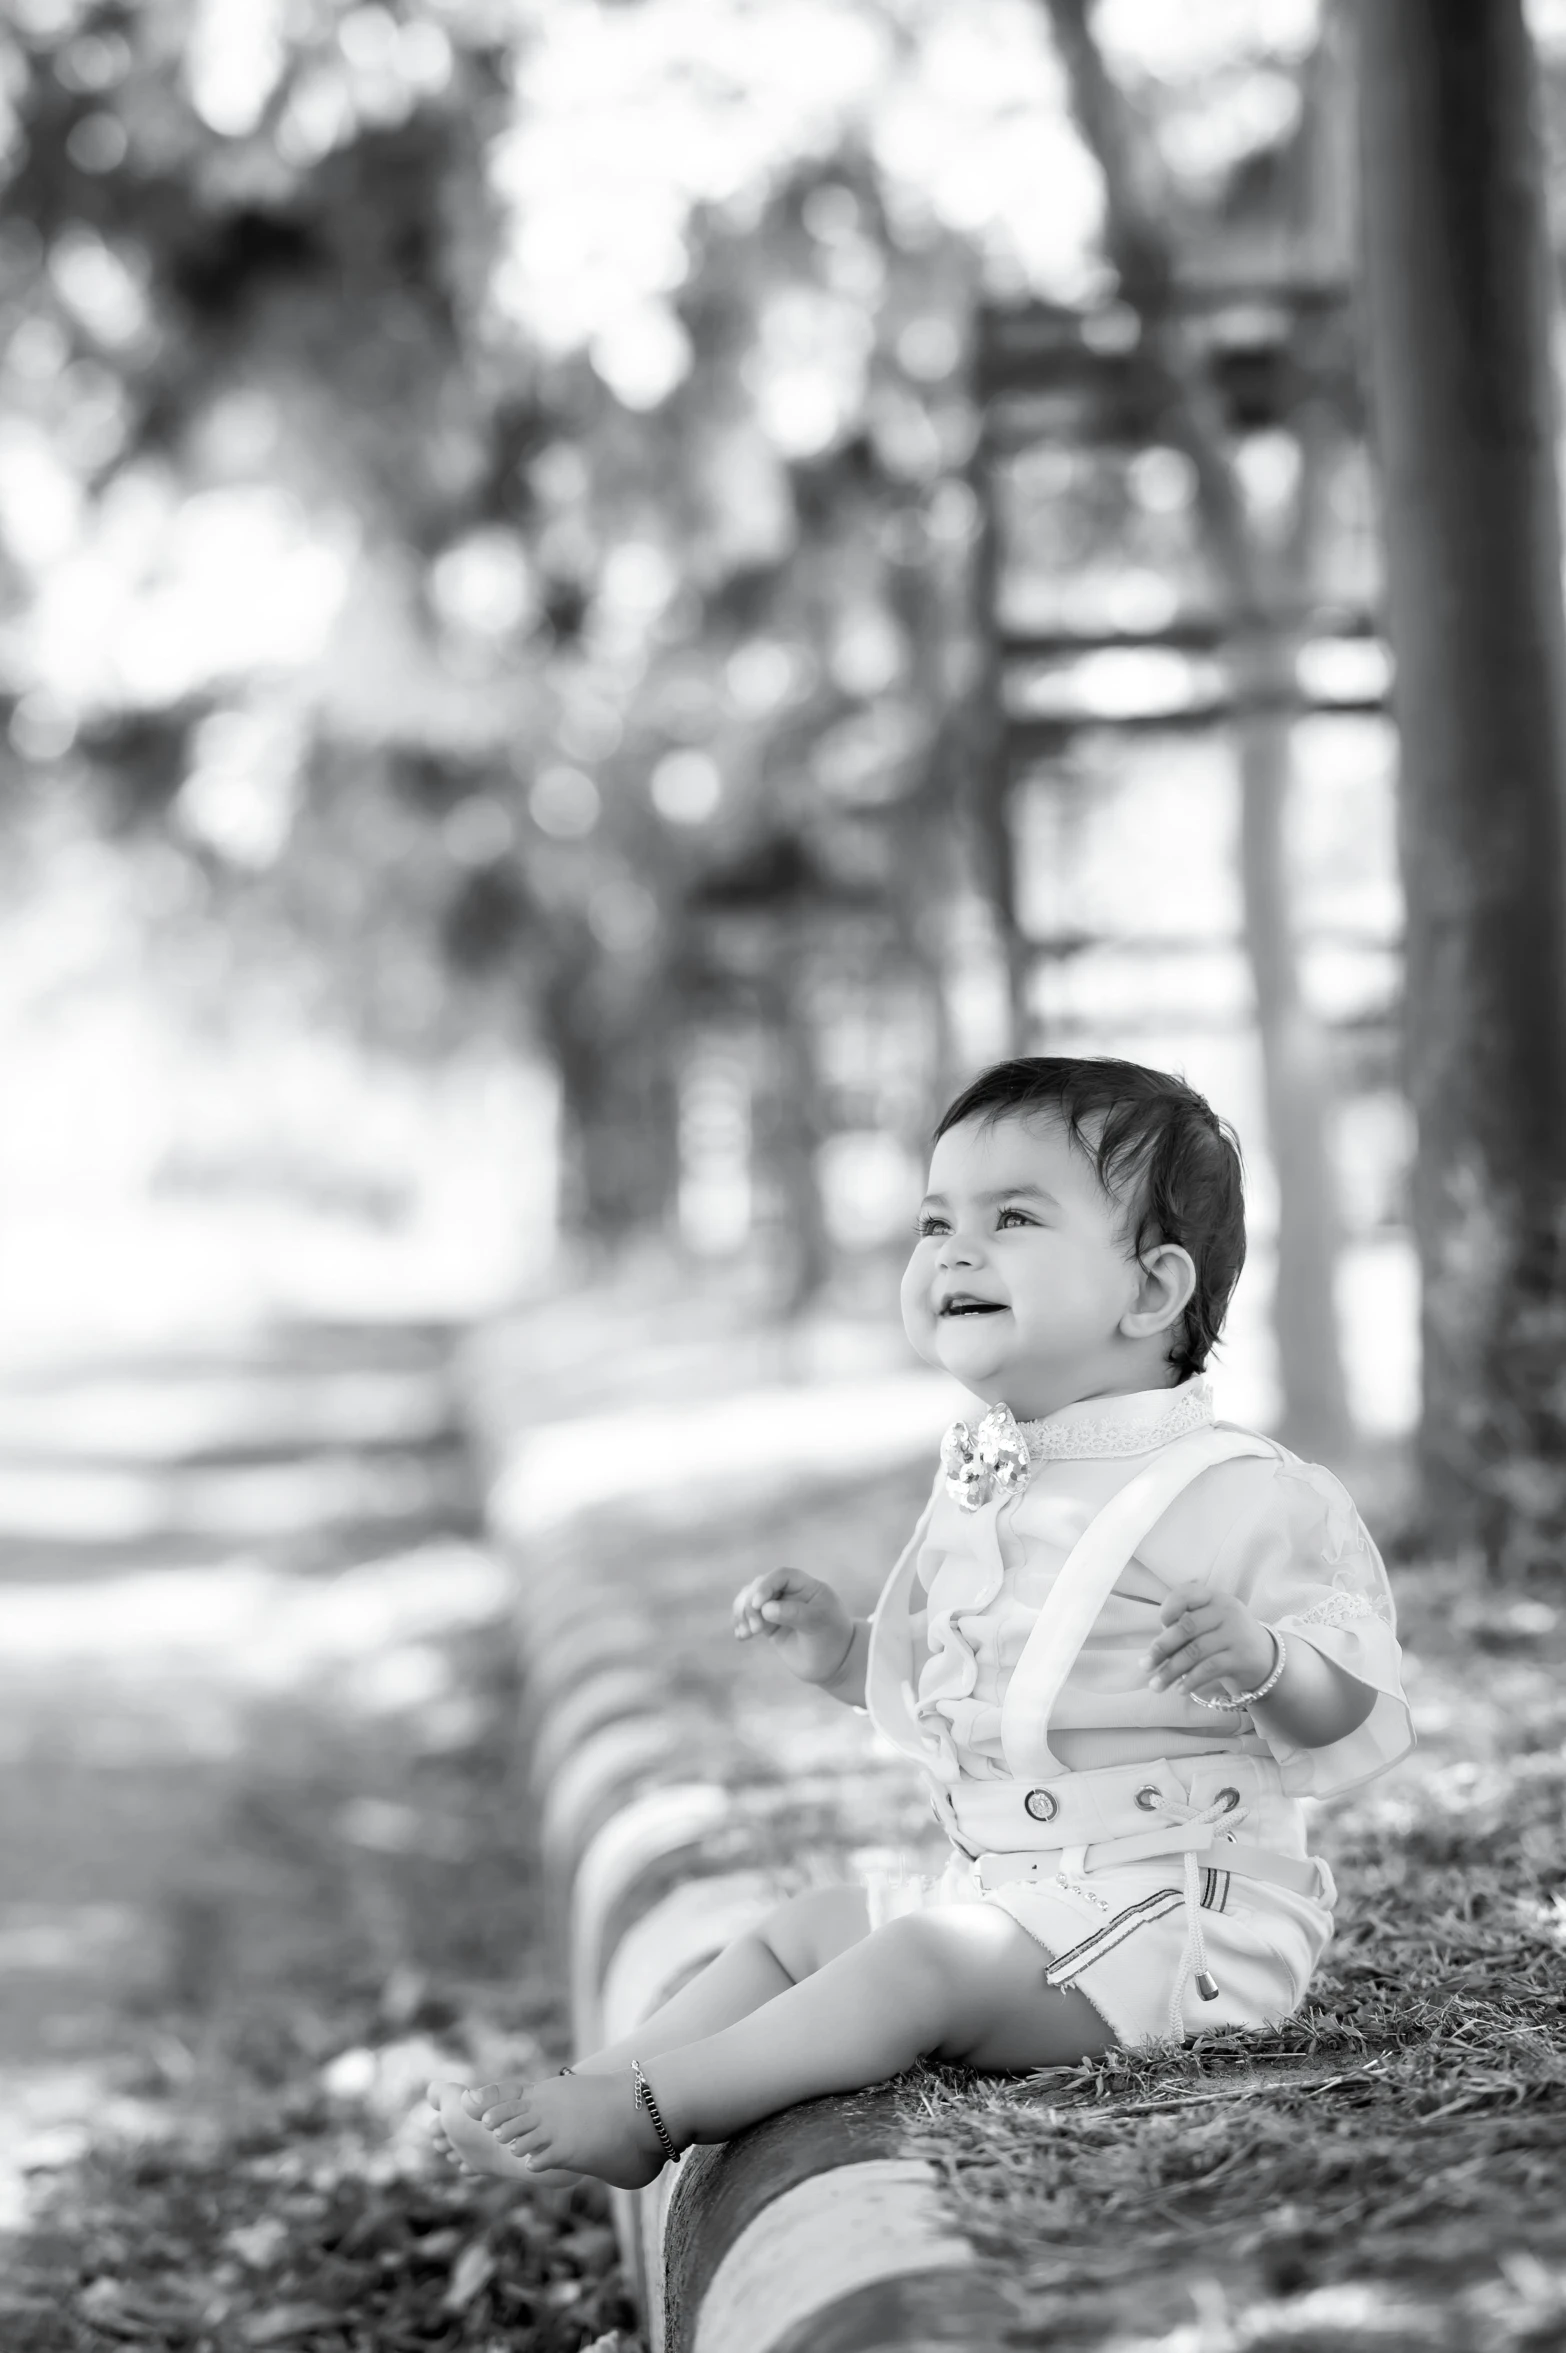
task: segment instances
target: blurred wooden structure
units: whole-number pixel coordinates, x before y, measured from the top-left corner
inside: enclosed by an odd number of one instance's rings
[[[1010,477],[1040,447],[1066,448],[1121,468],[1140,452],[1167,448],[1167,430],[1135,367],[1138,317],[1120,305],[1095,314],[1034,302],[981,311],[974,370],[983,423],[975,469],[987,545],[980,618],[995,725],[974,797],[979,822],[1013,828],[1020,793],[1053,777],[1085,737],[1221,736],[1239,719],[1263,710],[1294,718],[1387,713],[1390,682],[1373,545],[1340,537],[1315,581],[1302,577],[1268,620],[1292,645],[1291,670],[1260,681],[1233,659],[1239,624],[1212,578],[1170,583],[1166,612],[1132,627],[1092,613],[1031,618],[1040,586],[1010,493]],[[1362,425],[1345,283],[1275,280],[1266,286],[1210,281],[1175,287],[1170,308],[1200,333],[1226,424],[1235,437],[1289,430],[1305,407],[1322,402],[1341,429],[1341,449],[1357,451]],[[1008,910],[1028,981],[1052,961],[1081,956],[1110,938],[1070,925],[1032,934],[1015,900]],[[1115,935],[1120,952],[1155,951],[1157,940]],[[1056,602],[1083,608],[1067,579]],[[1192,1026],[1203,1027],[1202,1008],[1186,1008]]]
[[[1151,139],[1106,70],[1080,0],[1051,0],[1049,15],[1081,131],[1104,175],[1106,254],[1116,278],[1114,301],[1084,312],[1037,302],[986,306],[979,318],[973,382],[982,420],[974,476],[983,514],[978,613],[984,676],[971,804],[980,870],[1006,947],[1017,1045],[1123,1047],[1207,1031],[1254,1031],[1278,1201],[1276,1315],[1285,1429],[1300,1443],[1331,1454],[1349,1434],[1332,1284],[1339,1224],[1331,1107],[1340,1090],[1393,1086],[1398,982],[1396,909],[1333,914],[1330,945],[1366,968],[1329,1018],[1308,970],[1321,920],[1297,907],[1290,839],[1297,722],[1363,721],[1386,712],[1390,668],[1380,634],[1381,564],[1364,491],[1364,423],[1351,310],[1347,89],[1332,21],[1309,68],[1298,134],[1229,211],[1185,237]],[[1124,855],[1139,818],[1120,787],[1167,759],[1209,809],[1190,823],[1239,881],[1234,893],[1177,854],[1151,889],[1097,909],[1072,874],[1073,850],[1098,825],[1101,859]]]

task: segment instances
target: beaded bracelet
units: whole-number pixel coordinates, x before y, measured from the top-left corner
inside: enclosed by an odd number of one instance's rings
[[[677,2162],[681,2154],[666,2126],[640,2062],[633,2058],[631,2064],[636,2096],[650,2119],[667,2159],[672,2162]]]
[[[1206,1698],[1193,1691],[1186,1694],[1197,1705],[1214,1711],[1242,1711],[1265,1697],[1276,1685],[1284,1673],[1287,1655],[1285,1640],[1275,1628],[1268,1624],[1267,1629],[1275,1644],[1277,1654],[1275,1663],[1267,1679],[1250,1692],[1240,1694],[1228,1699],[1214,1699]]]

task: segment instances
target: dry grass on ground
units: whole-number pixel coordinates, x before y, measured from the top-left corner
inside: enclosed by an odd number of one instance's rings
[[[1424,2353],[1538,2353],[1566,2342],[1566,1613],[1519,1596],[1485,1595],[1453,1568],[1411,1565],[1395,1571],[1401,1635],[1421,1733],[1415,1754],[1383,1779],[1324,1808],[1314,1834],[1339,1877],[1338,1934],[1302,2013],[1277,2034],[1212,2038],[1021,2084],[976,2085],[972,2076],[933,2069],[908,2080],[905,2109],[911,2141],[941,2164],[957,2217],[1016,2290],[1020,2346],[1179,2353]],[[924,1476],[909,1469],[697,1527],[650,1528],[640,1548],[619,1528],[579,1538],[601,1574],[622,1560],[664,1600],[680,1691],[708,1698],[716,1721],[733,1716],[804,1756],[827,1718],[764,1659],[735,1658],[724,1631],[731,1588],[775,1558],[793,1559],[865,1600],[903,1540]]]
[[[527,2195],[458,2175],[427,2156],[418,2106],[427,2075],[543,2065],[563,2054],[564,2019],[543,1952],[516,1760],[516,1694],[503,1641],[469,1635],[451,1648],[480,1726],[471,1742],[430,1751],[407,1716],[339,1723],[296,1708],[258,1722],[230,1794],[223,1879],[195,1886],[170,1907],[167,1981],[128,2022],[115,2096],[138,2107],[142,2128],[130,2139],[108,2132],[91,2153],[47,2177],[36,2229],[0,2244],[0,2346],[15,2353],[447,2353],[635,2353],[640,2344],[599,2188],[538,2186]]]
[[[960,2220],[1016,2291],[1019,2346],[1257,2353],[1540,2353],[1566,2344],[1566,2045],[1562,2003],[1566,1873],[1566,1612],[1470,1593],[1455,1572],[1407,1568],[1397,1580],[1422,1742],[1412,1761],[1331,1809],[1320,1830],[1342,1888],[1338,1937],[1303,2013],[1278,2035],[1216,2038],[1017,2084],[928,2071],[905,2086],[909,2138],[939,2161]],[[8,2353],[104,2353],[113,2344],[202,2353],[576,2353],[601,2339],[632,2353],[637,2340],[597,2191],[536,2191],[525,2200],[419,2166],[397,2121],[431,2049],[485,2072],[506,2037],[559,2051],[562,2025],[539,1946],[503,1646],[466,1637],[460,1679],[483,1699],[485,1731],[465,1748],[424,1754],[382,1723],[347,1732],[279,1721],[248,1763],[234,1802],[224,1932],[199,1908],[171,1924],[171,1988],[138,2022],[125,2086],[164,2110],[164,2133],[60,2171],[40,2230],[5,2252],[0,2338]],[[647,1526],[634,1574],[655,1589],[666,1569],[688,1673],[723,1708],[751,1704],[768,1678],[737,1665],[723,1629],[729,1589],[752,1564],[728,1514],[723,1529]],[[753,1545],[833,1572],[890,1558],[908,1521],[901,1476],[831,1497],[805,1491],[753,1531]]]
[[[1566,2344],[1566,1967],[1566,1619],[1535,1602],[1473,1596],[1450,1570],[1398,1573],[1401,1632],[1417,1663],[1410,1681],[1431,1731],[1412,1761],[1335,1809],[1321,1831],[1342,1891],[1337,1936],[1303,2011],[1278,2034],[1213,2037],[1004,2086],[934,2070],[908,2085],[909,2128],[943,2168],[956,2215],[1015,2288],[1024,2346],[1169,2347],[1172,2353],[1405,2353],[1536,2353]]]

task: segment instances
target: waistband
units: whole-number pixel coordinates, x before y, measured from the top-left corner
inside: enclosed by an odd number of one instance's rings
[[[1273,1760],[1223,1754],[1072,1772],[1033,1786],[1009,1779],[934,1786],[934,1810],[956,1846],[971,1858],[981,1887],[1053,1875],[1063,1867],[1079,1871],[1160,1859],[1205,1856],[1224,1868],[1330,1904],[1333,1892],[1325,1867],[1303,1853],[1303,1809],[1282,1793],[1280,1771]],[[1227,1825],[1230,1816],[1262,1832],[1266,1842],[1238,1839]]]
[[[1269,1849],[1291,1848],[1303,1858],[1303,1808],[1283,1793],[1281,1771],[1273,1759],[1211,1753],[1175,1762],[1165,1759],[1062,1774],[1049,1781],[1032,1785],[1010,1778],[931,1785],[934,1811],[954,1843],[969,1855],[1020,1854],[1028,1856],[1113,1842],[1123,1861],[1182,1851],[1190,1841],[1174,1833],[1189,1826],[1192,1810],[1251,1819],[1253,1828],[1265,1830]]]

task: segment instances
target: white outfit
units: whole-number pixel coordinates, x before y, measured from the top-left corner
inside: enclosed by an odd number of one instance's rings
[[[1078,1985],[1122,2043],[1277,2020],[1297,2008],[1331,1932],[1332,1874],[1306,1855],[1303,1798],[1349,1788],[1385,1770],[1413,1744],[1385,1569],[1348,1496],[1332,1475],[1257,1434],[1215,1426],[1209,1392],[1199,1379],[1177,1388],[1085,1401],[1023,1428],[1031,1466],[1025,1485],[965,1510],[943,1477],[881,1596],[871,1626],[866,1702],[879,1729],[922,1766],[957,1855],[940,1879],[872,1882],[872,1922],[937,1903],[995,1901],[1046,1949],[1049,1983]],[[1233,1595],[1293,1643],[1305,1640],[1377,1694],[1370,1716],[1352,1733],[1322,1749],[1296,1749],[1240,1712],[1213,1714],[1176,1690],[1152,1691],[1138,1662],[1159,1629],[1159,1611],[1170,1587],[1196,1580]],[[1158,1732],[1161,1757],[1070,1772],[1048,1746],[1052,1732],[1128,1733]]]

